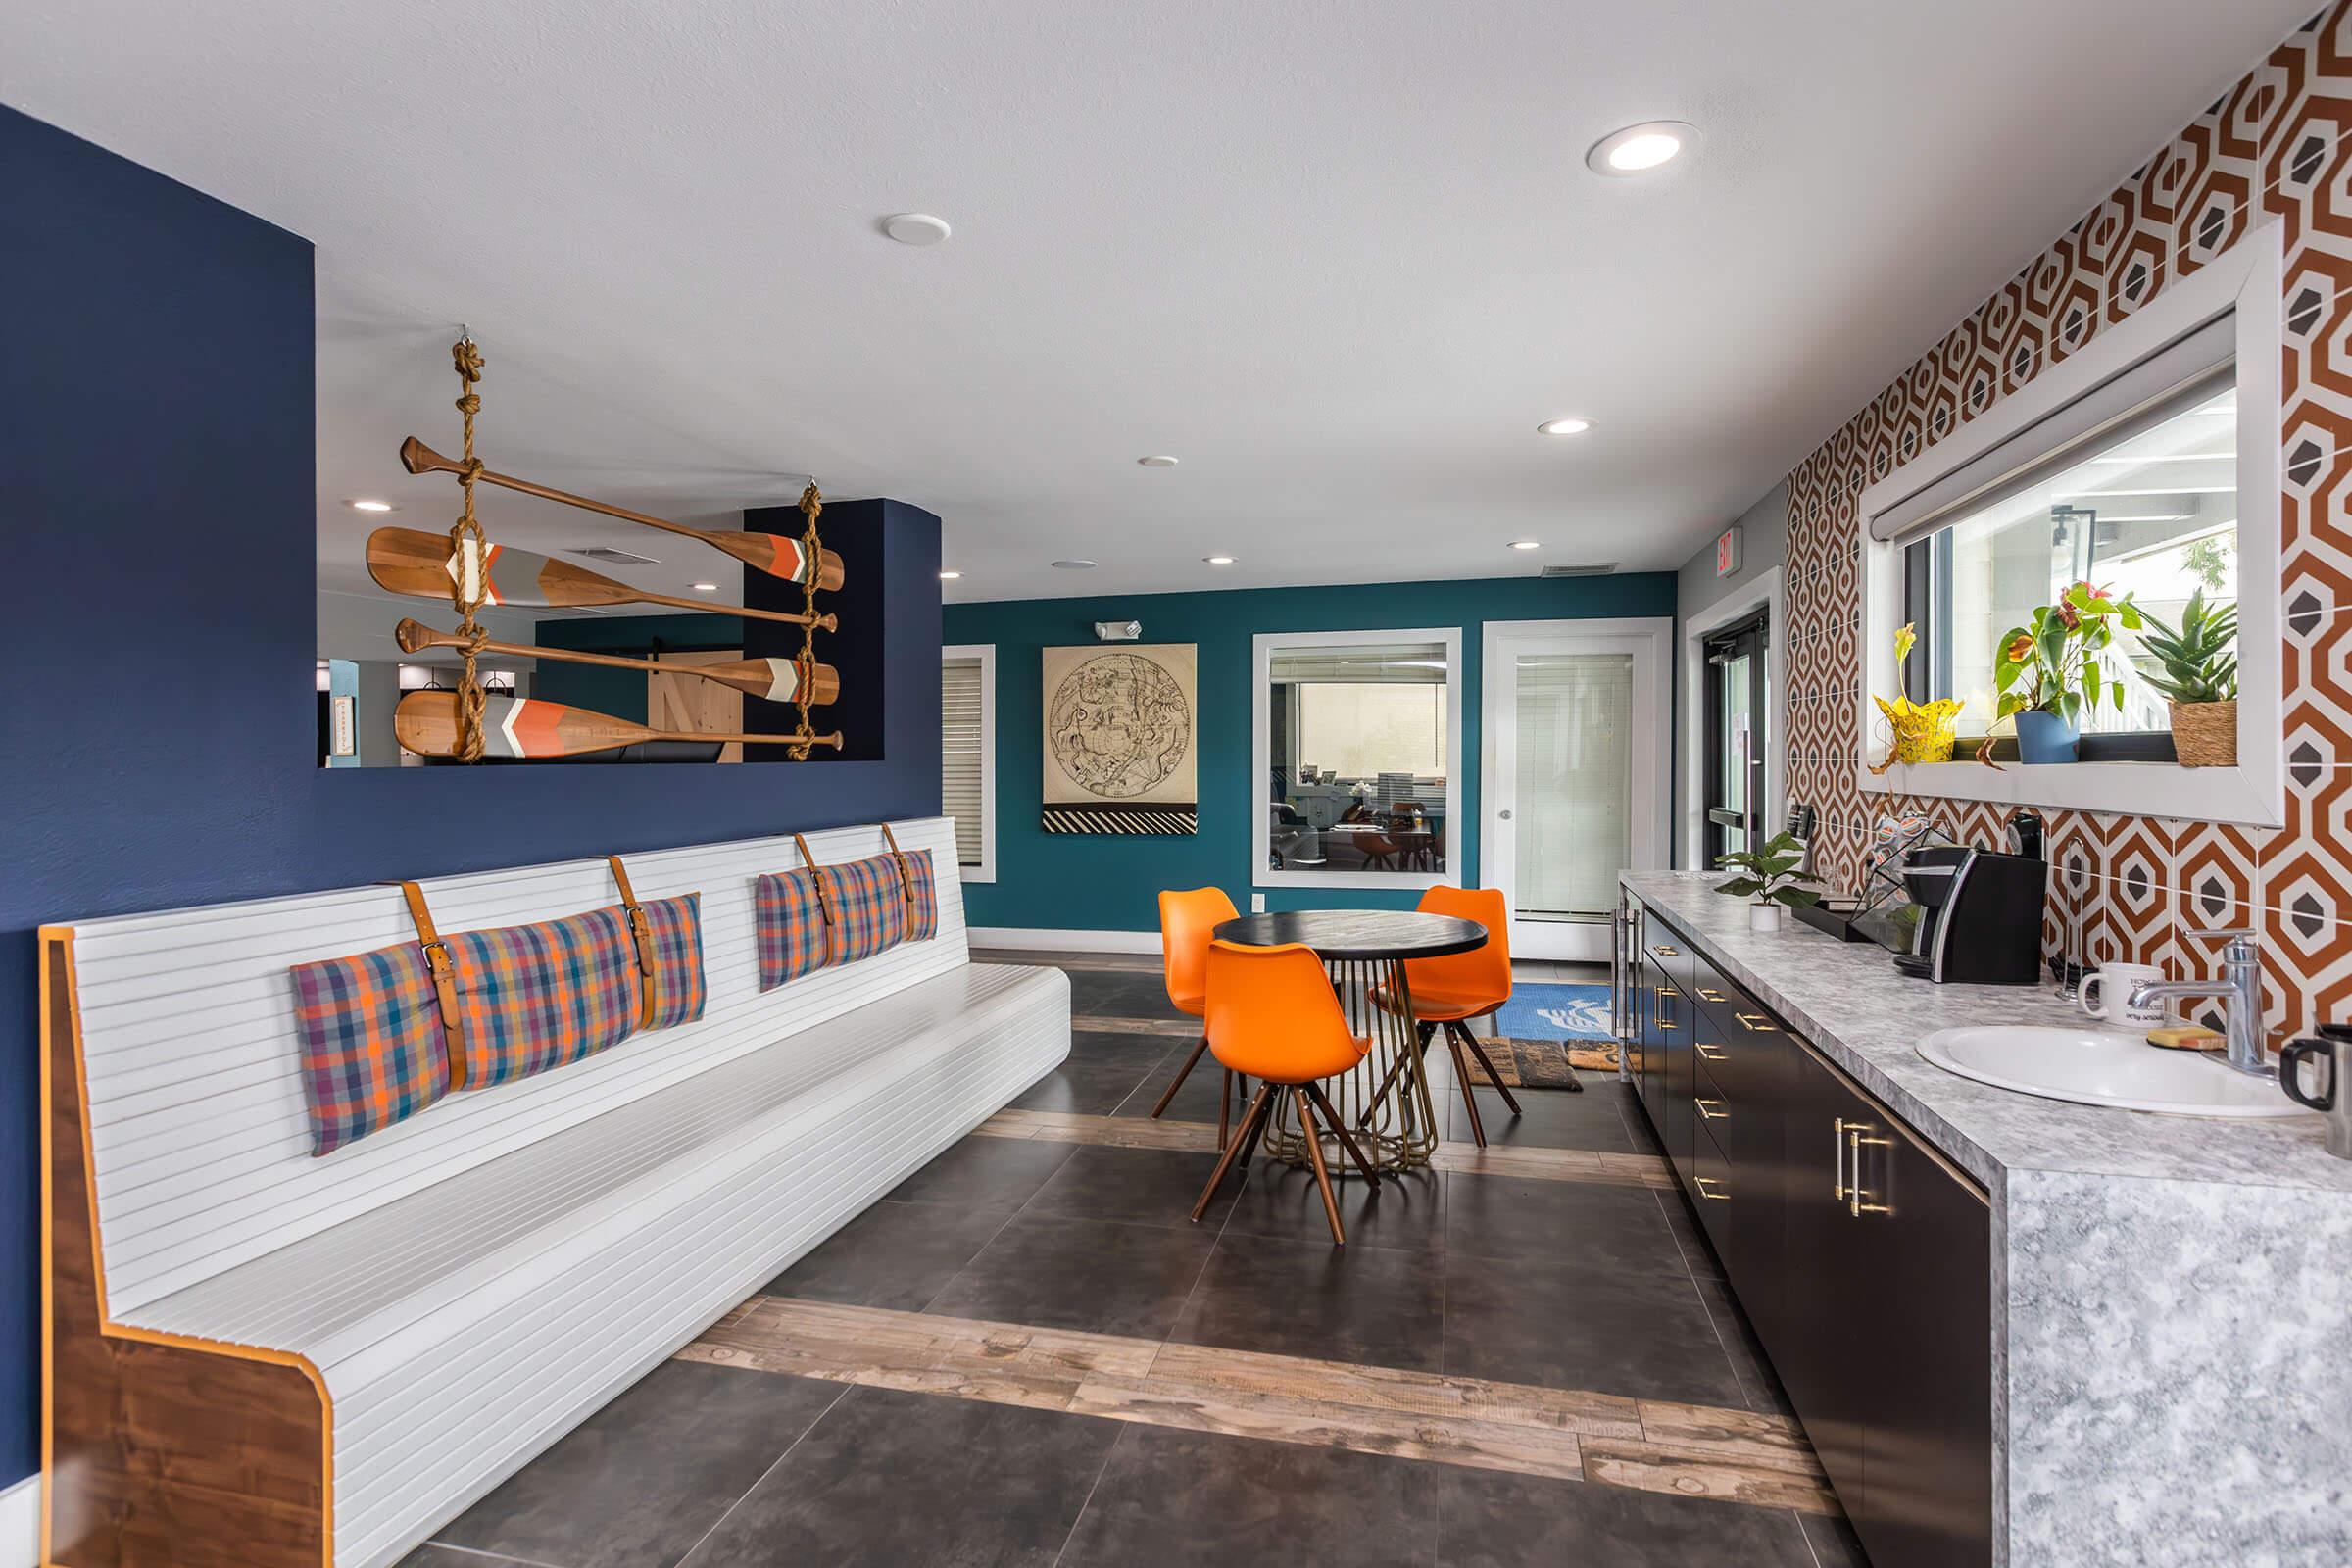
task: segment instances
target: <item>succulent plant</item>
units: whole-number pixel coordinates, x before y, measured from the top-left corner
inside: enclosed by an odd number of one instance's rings
[[[2238,662],[2235,653],[2238,612],[2233,601],[2207,602],[2201,587],[2188,599],[2177,630],[2142,611],[2147,626],[2141,637],[2141,646],[2161,666],[2161,671],[2147,675],[2148,685],[2176,704],[2201,705],[2232,700],[2238,695]]]

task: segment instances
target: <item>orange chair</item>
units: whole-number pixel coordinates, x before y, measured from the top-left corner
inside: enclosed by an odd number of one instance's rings
[[[1220,888],[1207,887],[1189,891],[1161,891],[1159,898],[1165,986],[1170,1002],[1180,1011],[1199,1018],[1204,1015],[1207,987],[1206,970],[1208,951],[1215,926],[1239,915],[1234,904]],[[1151,1113],[1153,1119],[1160,1118],[1207,1047],[1206,1028]],[[1227,1071],[1220,1102],[1218,1148],[1226,1146],[1233,1095],[1233,1075]]]
[[[1490,937],[1484,946],[1463,954],[1406,961],[1404,966],[1413,1013],[1421,1027],[1423,1052],[1438,1027],[1446,1031],[1476,1144],[1485,1148],[1486,1140],[1474,1094],[1469,1062],[1474,1059],[1515,1117],[1522,1108],[1467,1026],[1469,1020],[1494,1014],[1509,1001],[1513,986],[1508,944],[1509,907],[1501,890],[1438,886],[1427,889],[1418,903],[1419,911],[1469,919],[1485,927]],[[1582,1090],[1571,1070],[1570,1087]]]
[[[1199,1222],[1237,1157],[1245,1172],[1270,1115],[1277,1091],[1291,1097],[1336,1245],[1346,1242],[1321,1145],[1318,1116],[1377,1191],[1379,1178],[1320,1086],[1320,1081],[1358,1067],[1370,1046],[1351,1032],[1321,960],[1305,946],[1248,947],[1215,940],[1207,953],[1206,1039],[1210,1050],[1230,1072],[1259,1079],[1260,1086],[1191,1215]]]

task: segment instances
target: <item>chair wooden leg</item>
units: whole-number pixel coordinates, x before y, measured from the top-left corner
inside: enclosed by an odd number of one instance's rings
[[[1191,1052],[1182,1067],[1163,1093],[1151,1114],[1152,1119],[1159,1119],[1207,1048],[1207,1038],[1204,1032]]]
[[[1221,1081],[1217,1147],[1221,1152],[1227,1146],[1229,1141],[1229,1126],[1234,1075],[1230,1070],[1224,1070]]]
[[[1471,1090],[1468,1066],[1458,1042],[1448,1030],[1447,1041],[1454,1066],[1461,1102],[1465,1107],[1475,1143],[1482,1150],[1488,1146],[1474,1094]]]
[[[1258,1117],[1253,1127],[1246,1117],[1237,1132],[1235,1143],[1241,1152],[1237,1169],[1246,1176],[1263,1135],[1273,1118],[1274,1108],[1273,1102],[1269,1101],[1265,1114]],[[1273,1085],[1261,1083],[1258,1099],[1264,1099],[1272,1093]]]
[[[1453,1028],[1461,1044],[1472,1054],[1514,1116],[1521,1114],[1522,1109],[1509,1088],[1503,1084],[1482,1046],[1464,1024],[1455,1024]],[[1469,1086],[1465,1083],[1465,1093]]]
[[[1233,1140],[1224,1150],[1207,1185],[1192,1210],[1191,1219],[1198,1224],[1227,1174],[1247,1145],[1252,1144],[1270,1108],[1269,1100],[1272,1086],[1262,1086],[1245,1116],[1240,1136]]]
[[[1346,1129],[1340,1115],[1318,1083],[1304,1086],[1304,1092],[1338,1139],[1346,1152],[1371,1184],[1375,1196],[1379,1190],[1380,1174],[1367,1159],[1360,1147]]]
[[[1345,1236],[1327,1167],[1320,1147],[1320,1136],[1312,1110],[1304,1093],[1295,1087],[1292,1091],[1302,1136],[1336,1245],[1345,1246]]]

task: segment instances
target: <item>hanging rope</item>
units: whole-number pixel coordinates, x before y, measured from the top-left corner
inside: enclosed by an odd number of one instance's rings
[[[809,621],[804,628],[804,644],[797,662],[799,675],[797,697],[799,738],[788,749],[788,756],[795,760],[807,760],[811,754],[811,686],[814,669],[813,644],[818,572],[822,547],[818,521],[824,504],[818,487],[812,479],[805,489],[798,506],[808,519],[803,541],[802,581],[804,589],[804,611]]]
[[[453,579],[453,604],[461,618],[456,633],[462,640],[463,670],[457,757],[467,763],[478,761],[484,750],[483,726],[487,699],[477,671],[477,659],[489,637],[475,616],[488,592],[484,539],[475,512],[475,482],[484,466],[475,455],[475,418],[482,404],[476,388],[485,361],[468,332],[452,345],[453,364],[461,382],[461,394],[455,405],[463,415],[463,463],[458,476],[463,496],[463,513],[451,529]]]

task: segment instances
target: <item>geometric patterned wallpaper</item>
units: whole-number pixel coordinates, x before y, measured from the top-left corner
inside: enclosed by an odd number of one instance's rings
[[[2282,688],[2287,755],[2285,824],[2280,829],[2045,808],[2054,872],[2044,947],[2085,960],[2160,963],[2181,978],[2216,974],[2219,956],[2193,932],[2247,925],[2261,931],[2267,1028],[2277,1037],[2352,1016],[2352,0],[2338,0],[2285,42],[1811,455],[1789,478],[1787,577],[1786,798],[1819,807],[1825,882],[1852,886],[1869,823],[1887,806],[1927,812],[1962,841],[1998,846],[2008,806],[1914,797],[1864,796],[1854,781],[1860,705],[1858,499],[1866,486],[1903,465],[2227,250],[2248,231],[2250,211],[2285,226],[2281,501]]]

